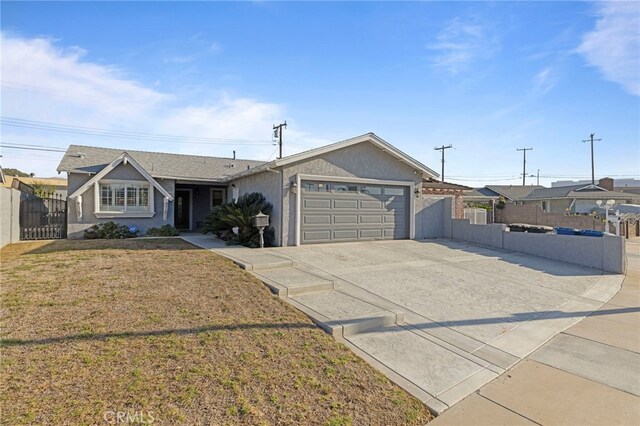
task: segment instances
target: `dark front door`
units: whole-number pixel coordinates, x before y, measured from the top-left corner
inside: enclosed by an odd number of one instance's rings
[[[190,209],[191,197],[191,192],[187,190],[181,190],[177,189],[175,193],[174,218],[174,224],[177,229],[184,230],[190,230],[190,217],[191,213]]]

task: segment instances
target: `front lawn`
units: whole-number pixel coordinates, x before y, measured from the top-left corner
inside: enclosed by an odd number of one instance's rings
[[[69,241],[9,245],[0,251],[2,335],[0,385],[1,423],[6,424],[114,424],[119,419],[152,421],[156,424],[381,424],[424,424],[431,418],[426,408],[316,327],[302,314],[270,294],[264,285],[226,259],[177,239],[112,241]]]

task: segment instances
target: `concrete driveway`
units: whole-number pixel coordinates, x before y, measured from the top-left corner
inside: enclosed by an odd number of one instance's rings
[[[418,397],[437,413],[443,411],[496,377],[553,337],[602,306],[619,290],[623,277],[619,275],[604,275],[599,271],[520,254],[508,253],[446,240],[422,242],[405,240],[359,243],[348,243],[253,250],[242,248],[216,248],[217,252],[231,258],[252,272],[281,296],[308,315],[397,383]],[[190,241],[209,249],[205,240],[193,237]]]

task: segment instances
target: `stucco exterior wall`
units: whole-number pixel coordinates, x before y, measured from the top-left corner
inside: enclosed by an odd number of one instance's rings
[[[423,195],[420,200],[421,203],[420,212],[416,221],[416,239],[427,239],[449,237],[445,232],[445,223],[451,219],[451,205],[455,197],[446,195],[436,196]]]
[[[0,187],[0,248],[8,244],[18,242],[20,239],[20,227],[19,223],[20,213],[20,206],[21,192],[15,189]]]
[[[386,180],[409,181],[414,182],[414,187],[422,182],[421,175],[411,167],[383,151],[375,145],[366,142],[330,152],[319,157],[284,167],[282,171],[282,221],[284,225],[282,231],[282,245],[295,245],[295,239],[296,195],[290,191],[290,185],[298,174],[339,177],[353,177]],[[423,206],[421,199],[413,194],[413,187],[408,194],[415,206],[416,224],[416,237],[418,234],[418,224]]]
[[[262,193],[265,197],[273,206],[273,210],[271,216],[271,225],[275,231],[275,244],[278,246],[282,245],[282,193],[283,193],[281,173],[276,171],[267,171],[234,180],[232,183],[238,191],[238,195],[242,195],[247,193],[258,192]],[[228,197],[232,197],[233,187],[229,187]]]
[[[68,239],[75,239],[83,238],[84,230],[95,224],[112,221],[127,226],[136,226],[143,233],[150,227],[159,227],[165,224],[174,224],[173,202],[169,202],[167,220],[163,221],[163,195],[154,187],[154,207],[155,215],[151,218],[97,218],[94,213],[95,209],[94,202],[94,189],[92,185],[82,196],[82,210],[83,214],[81,220],[77,219],[76,203],[75,199],[68,200]],[[113,179],[147,181],[141,174],[130,165],[122,164],[106,175],[104,179]],[[68,173],[68,191],[70,195],[74,192],[93,176],[82,174]],[[173,180],[163,179],[157,179],[158,183],[170,194],[174,194],[175,185]]]

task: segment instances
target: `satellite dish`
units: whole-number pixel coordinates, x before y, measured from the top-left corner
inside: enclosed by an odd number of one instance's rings
[[[596,203],[599,207],[601,207],[603,202],[601,201],[603,200],[597,200]]]

